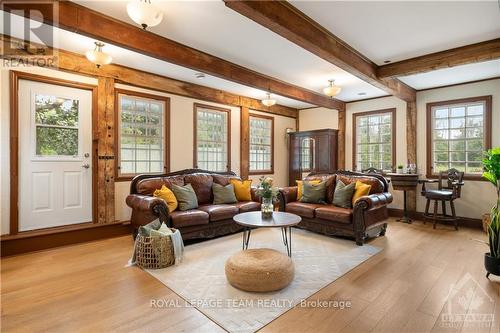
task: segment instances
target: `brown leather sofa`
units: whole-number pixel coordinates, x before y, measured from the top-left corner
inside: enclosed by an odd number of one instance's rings
[[[388,216],[387,205],[393,201],[391,193],[389,193],[387,180],[381,175],[373,174],[369,175],[350,171],[339,171],[329,174],[309,174],[304,180],[319,180],[327,182],[326,204],[314,204],[297,201],[297,186],[288,187],[280,189],[280,210],[296,214],[303,218],[297,227],[328,235],[333,235],[354,237],[357,245],[363,245],[365,239],[369,236],[384,235],[387,227],[386,220]],[[333,196],[337,180],[341,180],[346,184],[359,180],[372,186],[369,195],[359,198],[352,209],[336,207],[332,205]]]
[[[159,175],[138,175],[132,181],[129,195],[126,200],[127,205],[132,208],[131,223],[134,229],[134,237],[139,226],[144,225],[158,218],[169,226],[179,229],[184,239],[211,238],[239,231],[244,229],[233,221],[233,216],[239,213],[260,210],[260,203],[254,189],[252,189],[252,201],[239,202],[232,204],[225,204],[213,205],[212,186],[213,182],[226,186],[231,178],[241,179],[232,172],[224,173],[211,172],[198,169],[188,169],[172,173]],[[191,184],[197,196],[199,208],[185,211],[176,210],[169,213],[165,200],[152,196],[154,191],[164,185],[170,188],[172,184],[181,185]]]

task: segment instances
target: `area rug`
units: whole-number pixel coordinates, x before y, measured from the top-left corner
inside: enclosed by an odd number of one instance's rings
[[[229,332],[240,333],[255,332],[296,305],[304,304],[304,300],[337,279],[381,250],[380,248],[369,245],[357,246],[354,241],[329,237],[294,228],[292,236],[292,257],[295,267],[295,278],[289,286],[277,292],[265,293],[244,292],[233,287],[227,282],[224,271],[225,260],[242,248],[242,237],[241,233],[187,246],[183,262],[179,265],[157,270],[147,270],[150,274],[174,291],[184,299],[185,304],[171,304],[166,306],[193,306],[219,325]],[[252,231],[249,248],[270,248],[286,253],[279,229],[262,228]],[[167,303],[158,301],[159,306]]]

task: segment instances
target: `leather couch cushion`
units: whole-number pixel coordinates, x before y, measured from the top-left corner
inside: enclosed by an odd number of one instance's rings
[[[220,204],[218,205],[208,205],[200,206],[198,209],[208,213],[210,221],[216,221],[228,219],[232,219],[234,215],[238,214],[240,210],[236,207],[232,205],[226,204]]]
[[[426,190],[425,195],[425,197],[430,199],[445,200],[451,200],[453,195],[453,192],[450,190]]]
[[[138,182],[136,187],[138,194],[147,195],[153,195],[154,191],[161,188],[164,185],[171,189],[172,189],[172,184],[183,186],[184,184],[184,176],[173,176],[169,177],[156,177],[152,178],[144,179]]]
[[[315,212],[317,218],[330,221],[335,222],[350,224],[352,221],[352,217],[353,213],[352,209],[343,208],[339,207],[332,206],[324,206],[316,209]]]
[[[209,222],[209,215],[207,212],[197,209],[191,209],[193,210],[181,211],[174,211],[169,215],[172,221],[172,225],[176,228],[183,227],[208,224]]]
[[[256,211],[260,210],[261,206],[262,205],[258,202],[252,201],[241,201],[230,205],[237,207],[239,209],[239,213],[249,212],[252,211]]]
[[[213,202],[212,190],[213,178],[211,175],[207,174],[191,174],[184,177],[185,184],[190,183],[194,190],[197,196],[199,205],[210,204]]]
[[[291,213],[304,217],[310,218],[314,218],[314,212],[316,208],[320,207],[324,207],[325,205],[320,204],[306,203],[296,201],[294,202],[288,203],[285,208],[285,211]]]
[[[229,176],[214,174],[212,174],[214,184],[215,183],[224,186],[230,184],[230,179],[234,179],[241,180],[239,177],[228,175]]]
[[[382,182],[376,178],[372,177],[357,176],[337,175],[337,179],[341,180],[344,184],[349,184],[353,182],[360,181],[365,184],[370,185],[371,187],[369,194],[381,193],[384,191],[384,187]]]

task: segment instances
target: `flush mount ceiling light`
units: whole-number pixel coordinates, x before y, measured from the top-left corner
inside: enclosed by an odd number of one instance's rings
[[[150,0],[140,0],[138,1],[132,1],[127,4],[127,12],[130,18],[135,22],[140,25],[145,29],[148,27],[156,26],[162,21],[163,15],[162,11],[153,5]]]
[[[341,87],[338,86],[334,84],[334,80],[329,80],[329,86],[328,86],[323,89],[323,93],[328,96],[332,98],[337,95],[341,91]]]
[[[95,49],[86,52],[86,56],[88,60],[95,64],[98,68],[102,65],[106,65],[111,63],[112,59],[113,58],[109,55],[103,52],[102,48],[106,45],[100,42],[95,42]]]
[[[262,104],[268,107],[272,106],[276,104],[276,100],[271,98],[271,94],[268,92],[265,99],[261,100]]]

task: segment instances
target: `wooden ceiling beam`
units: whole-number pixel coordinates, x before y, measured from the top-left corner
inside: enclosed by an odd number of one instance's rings
[[[215,76],[227,80],[273,93],[282,96],[319,106],[336,109],[345,109],[345,103],[336,99],[332,99],[324,95],[295,85],[290,84],[269,76],[246,68],[155,34],[98,12],[68,1],[53,1],[58,3],[58,19],[54,19],[52,9],[48,6],[40,5],[35,2],[3,2],[2,9],[6,11],[23,10],[26,16],[32,9],[42,13],[42,17],[30,16],[30,18],[42,21],[48,24],[109,43],[171,63]],[[37,13],[32,11],[32,16]]]
[[[438,52],[417,57],[380,66],[377,71],[377,75],[382,78],[404,76],[422,73],[445,68],[474,63],[500,59],[500,38],[496,39],[469,45]]]
[[[377,65],[360,54],[326,29],[286,1],[240,1],[224,0],[226,6],[243,15],[305,49],[323,59],[365,81],[393,95],[406,101],[414,101],[416,97],[416,91],[399,80],[392,78],[377,78]]]
[[[55,49],[57,57],[57,61],[55,69],[84,75],[94,77],[102,77],[113,78],[116,82],[173,94],[176,95],[218,103],[226,105],[247,107],[251,109],[264,112],[294,118],[298,118],[298,109],[276,104],[270,107],[263,106],[260,100],[235,94],[217,89],[178,80],[155,74],[119,65],[113,64],[102,66],[98,68],[92,63],[87,60],[85,56],[59,49]],[[14,50],[12,54],[8,54],[2,55],[2,58],[17,58],[25,56],[33,56],[26,51],[29,49],[35,49],[40,46],[30,42],[31,47],[26,47],[27,41],[0,34],[0,41],[15,42],[19,43],[19,48]]]

